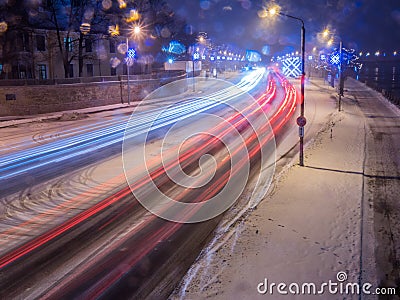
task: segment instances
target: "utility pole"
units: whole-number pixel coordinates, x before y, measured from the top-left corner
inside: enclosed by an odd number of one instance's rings
[[[344,94],[344,87],[343,72],[342,67],[343,69],[342,61],[343,63],[343,49],[342,40],[340,43],[339,53],[340,57],[339,68],[339,78],[338,97],[339,98],[338,105],[338,110],[341,111],[341,99]]]
[[[193,92],[195,92],[195,61],[193,56],[192,59],[192,71],[193,75],[192,73],[193,87]]]
[[[130,59],[128,54],[129,46],[129,41],[127,36],[126,38],[126,49],[127,53],[126,57],[127,73],[127,94],[128,104],[130,107],[130,83],[129,79],[130,71],[129,73],[130,63]]]
[[[300,19],[302,24],[301,31],[301,49],[302,65],[301,86],[301,93],[300,114],[300,118],[306,120],[304,116],[304,102],[305,86],[304,88],[305,80],[305,30],[304,21]],[[299,164],[300,166],[304,166],[304,124],[303,126],[299,126],[299,139],[300,147],[299,160]]]

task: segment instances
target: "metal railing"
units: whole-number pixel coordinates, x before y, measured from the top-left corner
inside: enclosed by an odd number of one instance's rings
[[[102,76],[84,77],[68,78],[46,79],[4,79],[0,80],[0,86],[21,86],[50,85],[73,84],[82,84],[95,83],[106,82],[127,81],[127,75],[117,75],[115,76]],[[173,77],[185,77],[186,73],[180,70],[176,71],[163,71],[155,73],[150,74],[130,75],[130,81],[160,80],[163,81],[168,80]]]

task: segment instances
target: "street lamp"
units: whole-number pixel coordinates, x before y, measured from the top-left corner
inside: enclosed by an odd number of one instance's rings
[[[192,73],[193,85],[193,92],[195,92],[195,61],[198,61],[200,58],[200,53],[197,51],[193,53],[192,58],[192,67],[193,75]]]
[[[133,66],[133,62],[136,55],[136,51],[134,49],[130,49],[129,46],[129,38],[127,34],[126,39],[126,55],[127,75],[127,92],[128,104],[130,107],[130,71],[129,73],[130,66],[131,61]],[[133,34],[136,36],[140,35],[141,29],[137,24],[133,29]]]
[[[339,52],[333,58],[337,60],[337,66],[339,74],[339,78],[338,97],[338,111],[341,111],[341,105],[344,88],[343,71],[343,64],[342,66],[343,58],[343,50],[342,41],[340,41]],[[334,33],[329,30],[330,29],[325,29],[322,34],[324,39],[324,40],[328,40],[327,42],[327,46],[330,47],[333,45],[335,37],[334,38]],[[336,61],[333,61],[334,66],[336,63]],[[332,60],[331,58],[331,62],[332,64]]]
[[[299,127],[299,142],[300,146],[299,161],[300,166],[304,166],[304,127],[306,123],[306,120],[304,116],[304,92],[305,70],[305,28],[304,21],[300,18],[280,12],[277,8],[274,7],[269,10],[270,15],[276,15],[278,14],[301,22],[301,57],[302,65],[301,72],[302,70],[301,81],[301,96],[300,111],[300,115],[297,119],[297,123]]]
[[[327,38],[330,32],[329,33],[329,29],[325,29],[322,34],[323,34],[323,37],[326,38]]]

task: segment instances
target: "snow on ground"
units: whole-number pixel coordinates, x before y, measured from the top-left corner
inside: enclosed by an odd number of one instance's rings
[[[346,288],[346,284],[371,283],[371,291],[378,286],[372,272],[360,278],[362,225],[372,226],[371,222],[365,222],[372,214],[365,202],[363,177],[365,153],[365,142],[367,131],[364,117],[354,103],[346,102],[342,112],[337,112],[332,108],[331,114],[314,114],[315,124],[326,124],[322,127],[314,126],[320,130],[311,144],[306,150],[305,167],[293,166],[278,176],[273,189],[262,201],[255,210],[251,212],[218,240],[214,239],[191,268],[178,289],[171,295],[171,299],[195,299],[202,298],[225,299],[255,299],[259,298],[278,299],[358,299],[358,295],[330,293],[327,286],[323,286],[324,294],[317,296],[291,294],[288,287],[291,283],[294,290],[297,284],[301,288],[304,283],[314,283],[318,292],[322,283],[342,283],[341,287]],[[308,85],[306,91],[307,99],[315,97],[315,110],[331,101],[332,90],[326,89],[325,96],[321,96],[322,85]],[[265,279],[270,283],[286,283],[285,291],[290,295],[282,295],[277,290],[277,286],[266,291]],[[368,270],[374,269],[372,257],[368,262]],[[370,242],[372,237],[365,235],[363,244]],[[314,106],[308,104],[309,111]],[[372,232],[368,227],[365,232]],[[216,233],[222,231],[221,226]]]

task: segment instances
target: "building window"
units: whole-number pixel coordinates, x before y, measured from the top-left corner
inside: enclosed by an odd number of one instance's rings
[[[19,73],[18,78],[21,79],[26,79],[27,77],[26,66],[22,65],[20,65],[18,66],[19,70],[18,69]]]
[[[92,77],[93,75],[93,64],[86,64],[86,68],[87,74],[88,77]]]
[[[116,74],[116,68],[111,67],[111,76],[115,76]]]
[[[68,69],[68,76],[69,78],[73,78],[74,76],[73,64],[69,64]]]
[[[46,65],[42,64],[40,64],[38,65],[39,71],[39,79],[44,80],[42,79],[47,79],[47,70]]]
[[[115,41],[113,40],[109,40],[110,48],[110,53],[116,53],[116,48]]]
[[[25,32],[24,32],[20,34],[20,49],[21,51],[25,51],[29,52],[29,33]]]
[[[41,35],[37,35],[36,38],[37,50],[40,51],[45,51],[45,36]]]
[[[85,39],[85,50],[87,53],[92,52],[92,40],[88,38],[89,39]]]
[[[64,39],[64,46],[67,51],[72,52],[73,48],[72,38],[70,37],[67,38],[66,36]]]

